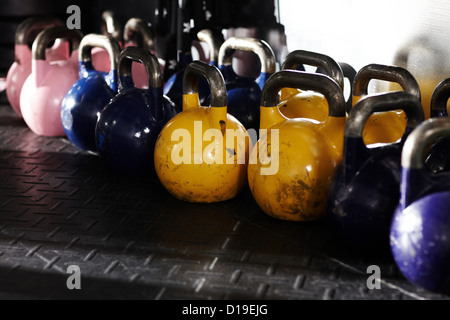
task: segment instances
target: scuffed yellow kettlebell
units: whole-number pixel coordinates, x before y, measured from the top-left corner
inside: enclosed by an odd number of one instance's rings
[[[301,90],[297,88],[283,88],[280,92],[280,101],[284,102],[280,104],[280,110],[285,117],[292,118],[298,118],[303,117],[323,121],[328,117],[328,104],[324,96],[318,92]],[[339,64],[332,58],[326,55],[314,52],[302,50],[296,50],[289,53],[286,57],[282,65],[282,70],[296,70],[301,65],[310,65],[324,70],[326,74],[336,81],[343,91],[344,89],[344,77],[343,72]]]
[[[155,147],[154,158],[156,172],[161,184],[175,197],[186,202],[210,203],[228,200],[236,196],[245,184],[249,153],[251,149],[251,141],[248,133],[240,122],[227,112],[227,99],[225,82],[221,73],[216,67],[200,61],[194,61],[188,65],[184,72],[183,83],[183,111],[170,120],[161,131]],[[198,82],[201,77],[206,78],[209,84],[211,93],[211,107],[200,107],[198,92]]]
[[[421,94],[419,86],[413,75],[407,70],[401,67],[378,64],[369,64],[360,69],[356,75],[353,84],[353,106],[364,96],[368,95],[370,80],[379,80],[392,82],[400,85],[403,90],[414,95],[420,100]],[[393,143],[399,140],[403,136],[406,126],[407,119],[405,113],[401,110],[388,111],[376,113],[370,116],[364,128],[363,135],[363,139],[366,145],[378,143]]]
[[[326,213],[326,204],[331,185],[331,179],[337,165],[342,161],[344,131],[346,115],[345,106],[345,101],[342,90],[335,81],[326,75],[309,73],[292,70],[281,70],[270,77],[263,89],[260,112],[261,126],[260,139],[253,149],[250,157],[248,169],[248,180],[250,189],[257,203],[266,214],[275,218],[293,221],[310,221],[322,218]],[[322,121],[303,118],[288,119],[281,112],[277,103],[278,92],[284,87],[311,90],[323,94],[329,105],[327,118]]]

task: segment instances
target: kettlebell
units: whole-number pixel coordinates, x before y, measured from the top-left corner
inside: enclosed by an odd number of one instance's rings
[[[369,64],[360,69],[356,75],[353,84],[353,106],[362,97],[368,95],[369,87],[369,82],[374,79],[394,82],[400,85],[404,91],[411,93],[421,99],[420,89],[416,80],[410,72],[404,68],[393,66],[378,64]],[[406,118],[403,111],[392,110],[372,115],[367,122],[364,131],[363,137],[366,144],[381,143],[390,143],[400,140],[404,133],[406,126]]]
[[[95,128],[97,123],[98,117],[103,109],[117,93],[117,63],[119,55],[121,51],[119,44],[113,39],[104,35],[88,34],[81,41],[79,48],[79,80],[74,83],[65,96],[62,102],[61,113],[61,119],[66,135],[74,145],[83,150],[87,150],[93,152],[97,152],[95,140]],[[92,52],[93,48],[101,48],[108,52],[111,63],[108,74],[94,69],[92,61]]]
[[[115,16],[114,12],[110,10],[105,10],[102,14],[100,29],[101,29],[101,34],[113,38],[121,47],[123,42],[122,39],[122,34],[119,19]],[[91,58],[94,69],[105,73],[109,73],[111,64],[110,57],[108,51],[103,48],[99,47],[93,47],[91,51]]]
[[[185,71],[183,79],[183,111],[166,124],[159,136],[155,149],[155,167],[159,180],[169,193],[178,199],[189,202],[208,203],[224,201],[235,197],[245,185],[248,155],[251,148],[250,137],[241,123],[227,112],[227,99],[225,82],[218,68],[198,60],[188,65]],[[211,107],[201,106],[198,94],[198,82],[201,77],[205,77],[211,89]]]
[[[118,93],[101,112],[95,130],[95,140],[99,154],[111,168],[121,174],[133,176],[147,176],[154,177],[153,152],[156,139],[160,131],[169,119],[176,115],[173,103],[162,94],[162,75],[158,59],[149,51],[143,48],[129,47],[122,51],[119,57],[118,68],[119,84]],[[132,61],[141,62],[146,68],[148,75],[148,89],[141,89],[134,86],[132,75]]]
[[[430,114],[432,118],[439,117],[448,117],[447,102],[450,97],[450,77],[442,81],[437,85],[433,91],[431,98],[430,105]]]
[[[436,173],[443,171],[448,171],[450,168],[450,139],[437,139],[430,147],[427,158],[425,160],[425,165],[431,172]],[[430,105],[430,109],[429,113],[432,118],[448,117],[447,106],[448,99],[450,98],[450,79],[445,79],[438,84],[433,91],[429,105]]]
[[[222,73],[226,83],[228,100],[228,112],[239,120],[247,130],[251,129],[258,130],[260,121],[259,116],[259,111],[261,96],[261,91],[266,81],[275,71],[276,62],[274,54],[268,43],[263,40],[252,38],[230,37],[221,46],[219,52],[219,69]],[[261,71],[259,75],[256,79],[239,76],[233,71],[232,60],[235,51],[245,51],[255,53],[259,58],[261,65]]]
[[[197,37],[199,41],[205,43],[207,46],[209,54],[209,64],[210,64],[217,67],[218,65],[218,56],[220,48],[224,41],[222,36],[213,31],[209,29],[202,29],[197,33]]]
[[[397,265],[404,276],[415,285],[437,293],[450,294],[450,221],[449,217],[450,197],[450,177],[448,172],[433,174],[424,166],[424,159],[426,148],[437,139],[450,138],[450,120],[446,118],[431,118],[420,125],[410,134],[403,148],[401,161],[402,167],[401,179],[400,202],[393,218],[390,233],[390,243],[392,254]]]
[[[344,148],[343,159],[334,176],[328,203],[328,213],[332,224],[340,237],[352,246],[364,248],[370,247],[389,248],[389,232],[391,220],[399,201],[400,194],[401,154],[404,142],[412,130],[424,120],[424,115],[420,100],[416,96],[406,92],[399,91],[366,96],[359,100],[349,114],[346,122],[344,134]],[[363,137],[364,126],[372,114],[398,109],[402,109],[407,117],[407,125],[400,142],[380,145],[369,149],[364,142]],[[379,121],[385,120],[380,117]]]
[[[15,36],[15,45],[14,49],[15,53],[15,60],[8,71],[6,79],[6,90],[7,98],[12,108],[17,114],[21,116],[20,103],[20,95],[24,82],[31,72],[31,50],[28,44],[33,41],[39,32],[46,28],[57,26],[61,26],[62,22],[58,19],[51,17],[32,17],[21,22],[18,27]],[[48,49],[46,53],[49,61],[58,60],[64,56],[64,51],[68,49],[67,45],[60,41],[57,41],[52,48]]]
[[[304,117],[317,120],[322,121],[328,117],[328,105],[326,100],[322,94],[312,91],[304,91],[294,88],[283,88],[280,93],[280,101],[284,102],[280,104],[280,110],[287,118],[297,118]],[[336,82],[344,91],[344,77],[343,72],[339,64],[332,58],[326,55],[314,52],[302,50],[296,50],[289,53],[286,57],[281,67],[284,71],[286,69],[297,70],[298,66],[308,65],[320,68]]]
[[[268,80],[263,88],[261,100],[261,123],[260,138],[253,150],[250,157],[248,169],[248,183],[254,198],[259,206],[267,215],[279,219],[293,221],[311,221],[323,218],[326,213],[326,203],[330,189],[331,179],[337,166],[342,160],[344,128],[346,116],[345,107],[345,101],[341,87],[329,76],[293,70],[281,70],[272,75]],[[286,118],[281,112],[278,106],[278,93],[284,87],[315,91],[324,95],[329,105],[329,116],[323,121],[304,118]]]
[[[22,115],[24,120],[29,127],[35,134],[45,136],[61,136],[65,135],[61,120],[61,103],[70,87],[78,80],[78,46],[83,36],[78,30],[70,30],[65,27],[53,27],[41,31],[33,43],[32,52],[32,69],[31,73],[26,80],[22,89],[20,101]],[[69,59],[49,62],[46,58],[46,49],[49,43],[56,39],[64,39],[70,41],[72,46],[72,52]]]
[[[156,57],[157,55],[155,48],[155,45],[153,32],[150,26],[143,20],[139,18],[132,18],[127,21],[125,26],[124,33],[124,47],[135,46],[140,46],[138,42],[139,35],[142,39],[142,45],[141,47],[152,52]],[[133,80],[136,87],[146,89],[148,84],[148,77],[147,72],[144,65],[133,61],[132,68]],[[164,72],[163,64],[160,59],[157,60],[160,62],[161,72]]]

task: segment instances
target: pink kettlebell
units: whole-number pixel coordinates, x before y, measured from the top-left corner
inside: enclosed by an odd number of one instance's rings
[[[127,21],[124,30],[124,48],[132,46],[139,46],[138,39],[138,35],[141,35],[142,43],[141,47],[148,50],[157,57],[155,46],[153,32],[149,24],[138,18],[132,18]],[[133,62],[132,67],[132,72],[133,80],[135,87],[144,89],[148,89],[148,73],[143,64],[135,62]],[[163,62],[159,59],[162,73],[163,71]]]
[[[32,131],[38,135],[47,136],[61,136],[65,135],[61,120],[61,107],[62,101],[70,87],[79,79],[78,68],[78,50],[79,44],[83,36],[78,30],[70,30],[62,26],[47,29],[39,33],[34,42],[32,48],[32,59],[31,63],[32,67],[31,73],[25,82],[22,90],[20,100],[22,116],[26,123]],[[46,48],[50,42],[56,39],[63,39],[70,42],[72,46],[72,53],[68,59],[55,61],[48,61],[46,58]]]
[[[101,31],[102,34],[112,37],[115,40],[121,45],[122,43],[121,34],[121,30],[119,22],[112,11],[108,10],[103,12],[102,16]],[[96,47],[91,50],[92,62],[95,70],[107,73],[110,71],[111,64],[108,52],[104,48]]]
[[[15,112],[19,115],[21,115],[20,106],[20,94],[24,83],[31,71],[31,49],[29,44],[32,43],[39,32],[46,28],[63,25],[63,23],[58,19],[51,17],[33,17],[25,20],[19,25],[15,35],[15,60],[9,69],[6,79],[6,92],[8,101]],[[68,54],[69,51],[68,42],[57,41],[51,48],[47,49],[47,54],[49,61],[60,59]]]

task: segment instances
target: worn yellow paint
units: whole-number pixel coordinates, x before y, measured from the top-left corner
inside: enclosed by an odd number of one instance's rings
[[[306,91],[290,88],[283,88],[280,92],[280,102],[279,107],[282,114],[288,118],[305,118],[323,121],[328,117],[328,103],[325,97],[321,94],[314,91]]]
[[[376,113],[370,116],[364,127],[363,134],[363,139],[366,145],[378,143],[393,143],[399,140],[403,135],[406,128],[406,124],[407,120],[406,115],[402,110],[389,111]],[[363,97],[361,96],[353,96],[352,101],[353,107]]]
[[[227,113],[227,107],[198,107],[198,96],[184,97],[183,111],[166,124],[159,136],[155,147],[154,158],[156,173],[163,186],[175,197],[181,200],[189,202],[208,203],[224,201],[235,197],[246,183],[248,158],[251,147],[250,137],[244,127],[232,116]],[[190,163],[175,164],[172,158],[172,151],[181,141],[172,141],[172,133],[178,129],[186,129],[190,134]],[[246,137],[243,139],[235,139],[231,149],[227,146],[226,129],[232,129]],[[203,141],[203,136],[208,129],[219,129],[223,137],[223,142],[214,138],[210,141]],[[198,121],[202,122],[201,131],[197,128],[197,133],[193,123]],[[215,151],[204,152],[207,146],[211,150],[222,150],[217,155]],[[245,158],[239,164],[237,156],[243,154]],[[198,145],[199,133],[202,142],[200,147],[195,148],[194,144]]]
[[[342,159],[345,118],[329,117],[322,122],[305,119],[286,119],[277,115],[278,107],[261,107],[261,122],[265,122],[268,130],[266,135],[262,135],[251,153],[248,169],[248,180],[250,189],[256,201],[262,210],[268,215],[278,219],[293,221],[310,221],[322,218],[326,212],[326,204],[331,185],[331,180],[337,166]],[[271,166],[270,161],[275,159],[272,155],[274,149],[273,130],[278,130],[279,136],[279,160],[277,173],[270,175],[261,175],[261,169]]]

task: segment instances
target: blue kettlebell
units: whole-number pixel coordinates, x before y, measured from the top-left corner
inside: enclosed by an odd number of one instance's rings
[[[117,62],[121,50],[119,44],[111,38],[104,35],[89,34],[82,38],[79,48],[79,80],[74,83],[65,96],[62,102],[61,114],[61,118],[64,130],[68,138],[74,145],[83,150],[87,150],[93,152],[97,151],[95,140],[95,128],[100,113],[109,102],[117,94]],[[94,69],[92,62],[91,48],[102,48],[107,51],[111,62],[110,73],[105,73]]]
[[[257,39],[251,38],[229,37],[221,46],[219,52],[219,69],[222,73],[226,83],[228,100],[228,112],[239,120],[247,130],[252,129],[259,130],[260,118],[260,106],[262,89],[266,81],[275,71],[276,63],[274,54],[270,46],[265,41]],[[233,55],[235,51],[242,51],[253,52],[258,56],[261,66],[261,71],[257,79],[239,76],[234,72],[232,62]]]
[[[450,202],[450,172],[442,172],[434,175],[425,167],[424,162],[427,147],[437,139],[450,138],[450,120],[446,118],[432,118],[425,121],[412,132],[406,141],[402,152],[401,194],[401,200],[393,218],[390,233],[390,245],[395,262],[403,274],[411,283],[437,293],[450,294],[450,218],[449,214]]]
[[[349,244],[355,247],[377,247],[385,249],[389,247],[389,231],[391,220],[399,200],[401,163],[400,165],[401,152],[405,139],[414,128],[424,120],[423,110],[419,99],[410,93],[402,92],[390,92],[364,97],[357,103],[348,116],[345,127],[343,160],[334,176],[327,209],[331,223],[339,235]],[[368,148],[363,139],[363,129],[372,113],[402,109],[407,117],[407,126],[402,138],[399,142],[372,146]]]
[[[99,154],[109,166],[121,173],[134,176],[139,175],[154,176],[153,152],[157,137],[163,127],[176,113],[175,106],[168,98],[163,95],[162,75],[158,59],[148,50],[135,47],[128,47],[121,52],[118,65],[119,87],[117,94],[103,110],[100,115],[95,132],[95,140]],[[148,74],[148,89],[139,89],[134,86],[131,69],[133,61],[139,62],[145,66]]]

